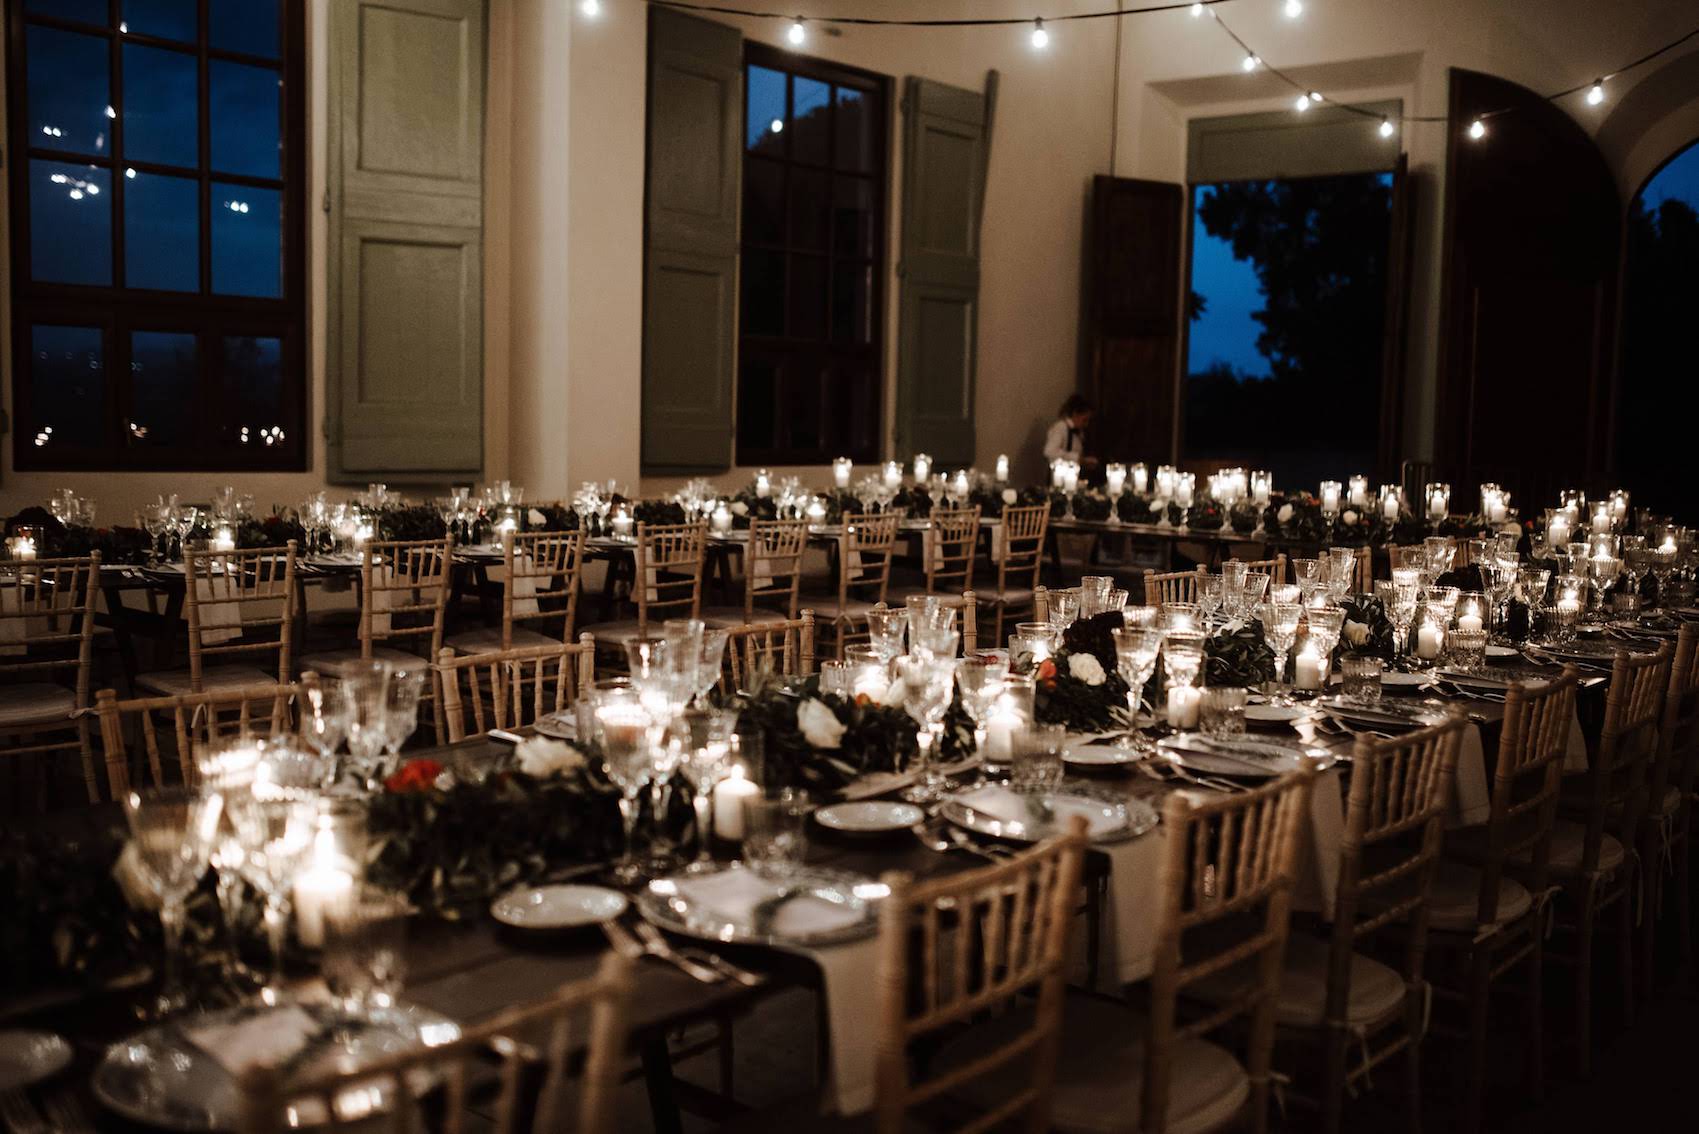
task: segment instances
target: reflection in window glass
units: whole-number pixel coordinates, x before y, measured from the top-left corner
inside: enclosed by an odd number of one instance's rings
[[[190,42],[198,41],[198,0],[122,0],[122,16],[124,29],[129,33]]]
[[[839,176],[835,181],[834,228],[834,251],[841,255],[868,257],[874,253],[874,222],[873,185],[869,179]]]
[[[110,125],[109,51],[107,39],[32,25],[26,31],[28,132],[31,145],[95,156],[107,154]]]
[[[25,0],[25,12],[51,16],[105,26],[109,20],[109,10],[107,0]]]
[[[209,12],[209,43],[215,49],[273,58],[279,57],[279,0],[211,0]]]
[[[195,335],[185,333],[139,331],[131,334],[131,390],[127,440],[131,445],[152,447],[182,445],[194,438],[195,378],[197,368]]]
[[[131,170],[125,185],[125,284],[130,287],[192,292],[199,290],[200,239],[197,180]]]
[[[759,252],[750,250],[744,253],[742,260],[742,328],[745,335],[777,336],[784,333],[784,254],[775,252]]]
[[[275,297],[282,295],[281,194],[273,190],[213,182],[211,204],[212,290],[218,294]]]
[[[285,441],[282,377],[282,344],[280,339],[267,337],[230,337],[223,340],[223,373],[226,420],[223,424],[221,441],[259,448],[273,447]]]
[[[758,66],[749,66],[747,71],[746,132],[746,147],[753,152],[783,154],[783,131],[787,123],[786,98],[786,76],[781,72]]]
[[[30,328],[29,402],[32,419],[16,440],[16,445],[45,449],[70,446],[89,447],[101,445],[103,415],[90,409],[102,406],[105,399],[105,360],[102,333],[99,328],[37,324]]]
[[[212,167],[219,172],[274,178],[279,176],[280,162],[280,80],[277,71],[215,60],[209,63],[211,150]]]
[[[835,164],[840,170],[867,171],[872,167],[873,123],[869,120],[868,100],[863,92],[840,86],[836,89],[835,138]]]
[[[106,286],[112,283],[110,177],[107,168],[37,160],[30,162],[30,246],[31,276],[35,281]]]
[[[194,168],[198,163],[198,64],[195,56],[181,52],[126,43],[123,56],[124,128],[124,158]]]
[[[830,103],[831,88],[828,84],[797,75],[794,79],[792,121],[793,125],[792,158],[797,161],[823,165],[828,162]]]

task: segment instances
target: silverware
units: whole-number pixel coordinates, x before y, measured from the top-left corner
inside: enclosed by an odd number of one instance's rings
[[[645,951],[629,931],[619,921],[611,919],[602,923],[602,928],[612,948],[618,953],[628,959],[635,959],[644,955]]]
[[[993,862],[1003,860],[996,854],[962,838],[954,828],[940,821],[934,821],[911,829],[923,846],[937,853],[947,853],[953,850],[962,850]]]
[[[691,977],[703,983],[719,983],[725,976],[715,968],[690,959],[676,951],[656,929],[640,919],[634,925],[643,953],[672,964]]]
[[[0,1093],[0,1118],[13,1134],[48,1134],[50,1128],[40,1113],[28,1099],[21,1089]]]
[[[713,968],[723,976],[747,987],[754,987],[764,984],[766,977],[736,965],[709,949],[694,947],[674,948],[681,956]],[[651,936],[666,944],[657,930],[649,922],[636,922],[638,934],[647,942]]]

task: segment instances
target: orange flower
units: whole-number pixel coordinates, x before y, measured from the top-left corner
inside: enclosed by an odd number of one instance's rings
[[[869,694],[863,692],[854,695],[854,703],[859,707],[867,707],[873,703],[872,699]]]
[[[1057,672],[1057,668],[1053,660],[1049,659],[1045,659],[1039,666],[1037,670],[1037,676],[1040,680],[1049,681],[1055,679]]]
[[[385,788],[392,793],[399,793],[432,790],[444,767],[437,761],[426,758],[410,760],[385,780]]]

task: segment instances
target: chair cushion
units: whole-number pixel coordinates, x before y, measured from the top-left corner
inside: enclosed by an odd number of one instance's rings
[[[1460,932],[1473,932],[1478,926],[1477,915],[1482,878],[1480,872],[1472,867],[1442,859],[1436,872],[1429,898],[1430,925],[1433,929]],[[1518,919],[1532,907],[1532,897],[1521,883],[1501,873],[1499,884],[1496,926]]]
[[[909,597],[931,594],[922,587],[900,588],[889,593],[887,603],[894,607],[904,605]],[[958,592],[948,592],[936,594],[941,606],[948,608],[960,608],[963,604],[962,594]]]
[[[640,636],[638,621],[634,619],[592,624],[581,628],[581,632],[591,633],[598,645],[622,648],[626,642]],[[658,635],[660,628],[660,622],[651,625],[651,632]]]
[[[707,625],[718,628],[734,629],[746,625],[763,624],[788,621],[788,616],[783,612],[757,607],[750,614],[746,621],[743,607],[708,607],[701,612],[701,618]]]
[[[500,626],[479,628],[448,637],[444,643],[459,654],[469,655],[496,652],[502,649],[502,632]],[[526,648],[561,645],[560,640],[522,626],[513,626],[511,633],[511,647],[516,648]]]
[[[988,588],[982,591],[976,588],[976,595],[981,604],[990,603],[1019,606],[1032,603],[1034,596],[1033,588],[1013,587],[1000,593]]]
[[[1050,1128],[1057,1131],[1126,1132],[1139,1130],[1142,1101],[1146,1024],[1143,1017],[1120,1004],[1097,997],[1069,995],[1065,1001]],[[1193,1038],[1177,1041],[1173,1055],[1167,1122],[1168,1134],[1202,1134],[1228,1124],[1242,1108],[1250,1092],[1249,1076],[1230,1052],[1204,1040]],[[1029,1017],[1015,1011],[1001,1019],[974,1027],[942,1050],[937,1067],[958,1065],[999,1047],[1023,1027]],[[1001,1077],[1015,1087],[1026,1085],[1016,1061],[952,1094],[982,1109],[994,1106],[1009,1093],[997,1082]]]
[[[835,596],[805,596],[800,601],[800,608],[814,610],[817,620],[824,621],[844,620],[851,621],[863,621],[876,603],[865,600],[853,598],[841,601]]]
[[[1574,874],[1580,871],[1585,841],[1586,829],[1584,824],[1561,819],[1554,822],[1548,860],[1550,870],[1558,874]],[[1622,864],[1624,857],[1622,843],[1608,833],[1602,833],[1597,868],[1600,873],[1611,873]],[[1511,857],[1513,861],[1523,864],[1531,862],[1531,856],[1525,851]]]
[[[276,683],[276,675],[252,666],[228,665],[204,668],[202,673],[201,690],[206,691]],[[141,674],[136,679],[137,689],[164,696],[180,696],[193,692],[190,670],[184,669]]]
[[[1279,1025],[1294,1027],[1318,1027],[1324,1022],[1330,958],[1330,942],[1322,938],[1295,932],[1289,937],[1275,1014]],[[1407,990],[1404,981],[1394,969],[1367,956],[1351,953],[1346,1023],[1359,1026],[1383,1019],[1401,1008]],[[1238,966],[1213,975],[1187,988],[1184,994],[1213,1004],[1230,1001],[1256,977],[1246,966]]]
[[[14,685],[0,686],[0,726],[37,725],[70,719],[75,709],[75,697],[71,690],[49,683],[25,683]]]
[[[311,671],[339,677],[349,666],[362,660],[360,649],[349,649],[313,655],[300,660],[297,666],[299,672]],[[372,660],[388,662],[399,665],[424,665],[426,660],[421,657],[395,648],[377,646],[373,649]]]

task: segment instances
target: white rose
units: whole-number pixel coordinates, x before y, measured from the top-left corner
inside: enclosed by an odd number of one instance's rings
[[[888,684],[875,700],[883,707],[902,707],[906,698],[906,682],[899,676]]]
[[[538,509],[533,507],[528,510],[528,521],[531,525],[538,526],[545,524],[548,518]]]
[[[1282,505],[1277,512],[1277,520],[1282,524],[1289,522],[1294,514],[1294,508],[1292,504],[1288,503]]]
[[[1350,620],[1346,620],[1343,629],[1343,636],[1352,647],[1360,647],[1369,639],[1369,629],[1366,624]]]
[[[1003,503],[1007,505],[1015,505],[1019,497],[1017,491],[1011,488],[1007,488],[1002,491],[1001,496]]]
[[[1359,521],[1360,517],[1356,511],[1348,509],[1341,513],[1340,519],[1346,526],[1355,526]]]
[[[742,501],[735,501],[731,503],[730,509],[735,516],[746,516],[749,510],[747,504]]]
[[[112,869],[112,875],[131,909],[153,911],[159,910],[161,902],[159,896],[146,881],[140,861],[139,851],[133,841],[126,843]]]
[[[517,745],[515,752],[516,765],[521,772],[534,777],[541,778],[575,772],[586,764],[583,755],[569,744],[558,740],[538,736],[528,738]]]
[[[802,703],[797,712],[797,723],[805,738],[811,746],[820,749],[838,749],[847,727],[839,721],[835,713],[821,701],[812,698]]]
[[[1089,686],[1097,686],[1103,684],[1106,676],[1103,667],[1096,657],[1088,653],[1075,653],[1068,656],[1069,673],[1074,678],[1083,682]]]

